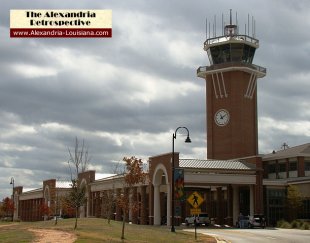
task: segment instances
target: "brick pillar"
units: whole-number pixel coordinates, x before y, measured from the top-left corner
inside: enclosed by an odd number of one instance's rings
[[[33,199],[30,199],[29,202],[29,221],[33,221],[33,210],[34,212],[33,207]]]
[[[42,204],[43,206],[45,202],[44,198],[41,198],[40,203],[40,207]],[[44,220],[44,216],[41,210],[40,212],[40,216],[41,220]]]
[[[105,198],[104,191],[101,191],[100,194],[100,217],[103,218],[104,218],[104,209],[105,211],[104,198]]]
[[[97,203],[97,207],[96,205],[97,208],[96,213],[96,217],[99,218],[100,218],[101,212],[101,203],[100,192],[97,192],[97,201],[96,199]]]
[[[132,187],[131,204],[132,206],[130,210],[132,211],[132,218],[131,220],[133,224],[138,224],[138,220],[139,208],[140,207],[138,198],[137,187],[134,187],[133,189]]]
[[[140,211],[141,210],[140,214],[141,214],[140,224],[146,225],[148,220],[147,207],[147,203],[146,190],[146,186],[141,186],[141,207]]]
[[[95,205],[94,210],[94,214],[92,216],[98,217],[98,193],[96,192],[94,192],[94,198],[93,198]]]
[[[130,197],[129,193],[129,191],[130,193],[129,188],[124,188],[123,191],[124,196],[127,197],[127,202],[129,202],[129,197]],[[129,209],[126,213],[125,217],[125,221],[128,222],[129,222]]]
[[[117,201],[116,206],[116,211],[115,220],[120,221],[122,220],[122,210]],[[117,189],[116,192],[116,200],[118,200],[121,196],[121,189]]]
[[[151,183],[149,186],[149,225],[153,225],[154,223],[154,187]]]
[[[23,211],[24,213],[23,206],[23,202],[21,199],[19,202],[19,217],[22,222],[23,218]]]
[[[289,178],[289,173],[290,169],[289,160],[290,159],[286,158],[286,178]]]
[[[305,166],[304,157],[297,157],[297,171],[298,177],[304,177],[305,175]]]

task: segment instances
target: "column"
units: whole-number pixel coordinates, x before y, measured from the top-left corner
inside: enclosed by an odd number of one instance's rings
[[[171,210],[176,210],[174,209],[170,209],[172,208],[172,204],[171,197],[172,199],[171,193],[171,189],[170,184],[165,185],[167,186],[167,226],[171,226],[171,222],[173,222],[170,220],[174,220],[171,217]]]
[[[232,185],[233,195],[233,224],[236,224],[237,220],[238,222],[238,217],[240,213],[239,204],[239,187],[236,185]]]
[[[89,199],[89,195],[87,195],[86,202],[86,217],[89,217],[90,215],[90,204],[91,204]]]
[[[160,185],[154,185],[154,225],[160,225],[161,223],[160,206]]]

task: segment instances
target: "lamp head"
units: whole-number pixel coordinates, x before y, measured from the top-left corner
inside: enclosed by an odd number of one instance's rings
[[[185,141],[185,143],[191,143],[191,139],[190,139],[189,135],[188,135]]]

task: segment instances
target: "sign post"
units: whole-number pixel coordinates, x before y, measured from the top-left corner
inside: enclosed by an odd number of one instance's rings
[[[201,210],[200,206],[204,200],[204,198],[196,191],[195,191],[187,198],[187,202],[194,208],[191,208],[190,211],[191,215],[195,215],[194,221],[195,233],[195,240],[197,240],[197,214],[198,216],[201,212]]]

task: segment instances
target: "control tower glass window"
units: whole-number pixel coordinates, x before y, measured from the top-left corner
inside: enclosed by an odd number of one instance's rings
[[[225,44],[213,46],[208,49],[207,51],[208,55],[211,65],[216,64],[218,64],[230,62],[239,62],[252,63],[256,48],[250,46],[243,43],[228,43],[230,44]]]

